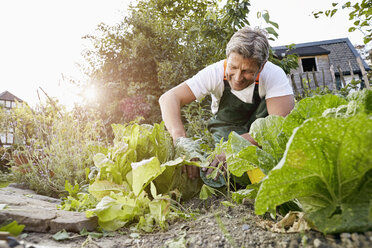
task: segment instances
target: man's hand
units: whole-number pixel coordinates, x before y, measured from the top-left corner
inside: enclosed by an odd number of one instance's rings
[[[196,166],[188,165],[186,165],[182,167],[182,173],[187,173],[187,175],[189,179],[193,180],[199,177],[199,168]],[[191,161],[200,161],[196,158],[192,158],[194,159],[191,159]]]
[[[218,169],[216,176],[212,179],[217,180],[218,176],[219,177],[221,170],[225,176],[227,172],[227,170],[226,157],[224,153],[220,153],[222,154],[217,155],[213,161],[211,162],[209,166],[215,168],[203,168],[204,173],[206,170],[206,176],[210,175],[214,170]]]

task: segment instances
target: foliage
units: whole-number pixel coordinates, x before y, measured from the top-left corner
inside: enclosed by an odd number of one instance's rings
[[[100,92],[100,98],[97,104],[103,119],[110,123],[120,123],[134,120],[139,115],[145,117],[144,123],[154,123],[160,121],[160,110],[156,101],[162,93],[188,79],[204,67],[221,59],[225,58],[225,47],[232,34],[244,26],[249,24],[248,17],[250,4],[250,0],[229,0],[223,5],[216,0],[199,0],[195,1],[185,0],[152,0],[148,1],[138,1],[135,6],[130,7],[129,12],[122,22],[114,26],[100,24],[97,28],[97,35],[88,35],[84,37],[91,42],[92,46],[83,53],[87,63],[85,71],[91,78],[91,82]],[[272,40],[277,36],[278,24],[272,21],[268,13],[264,12],[259,15],[267,25],[266,29]],[[291,64],[284,61],[280,62],[287,67]],[[136,108],[139,101],[141,111]],[[123,104],[126,109],[123,112]]]
[[[314,17],[317,18],[321,15],[326,15],[327,17],[331,17],[335,15],[340,9],[349,9],[349,20],[353,21],[353,25],[348,29],[349,32],[353,32],[357,30],[361,31],[364,35],[364,42],[365,44],[369,43],[372,39],[371,19],[372,17],[372,0],[360,0],[356,2],[348,1],[342,1],[343,3],[341,7],[339,2],[332,3],[332,9],[327,10],[323,11],[313,12]]]
[[[6,222],[1,224],[0,227],[0,231],[3,232],[9,232],[11,235],[16,236],[17,236],[22,233],[23,229],[24,229],[25,225],[18,225],[17,221],[13,221],[9,223]]]
[[[15,176],[16,182],[22,183],[39,193],[54,196],[60,196],[64,193],[65,180],[83,185],[87,183],[86,178],[86,174],[93,163],[93,152],[92,147],[106,143],[105,136],[103,132],[103,126],[93,112],[77,110],[67,111],[55,103],[47,103],[38,105],[34,110],[25,104],[11,110],[12,123],[14,124],[15,134],[19,143],[14,152],[10,163],[13,165],[12,170]]]
[[[113,116],[110,122],[121,123],[121,115],[118,106],[119,102],[130,97],[140,97],[146,100],[152,111],[152,122],[159,121],[159,112],[156,101],[162,92],[178,84],[197,72],[204,64],[208,57],[210,45],[202,44],[200,35],[197,31],[201,25],[201,21],[206,14],[208,5],[214,1],[192,1],[184,0],[178,1],[157,0],[153,1],[139,1],[137,5],[130,8],[130,13],[118,26],[109,26],[102,24],[98,27],[99,36],[86,36],[92,41],[94,48],[86,52],[85,56],[91,67],[87,71],[91,77],[93,83],[97,85],[101,92],[100,109],[106,113],[105,117]]]
[[[87,210],[95,207],[97,203],[96,199],[91,195],[86,192],[81,192],[80,186],[76,183],[73,187],[66,179],[65,186],[65,190],[70,194],[66,197],[62,199],[62,203],[57,207],[60,209],[68,211],[75,211],[79,212]]]
[[[315,227],[325,233],[364,231],[372,227],[372,220],[368,217],[371,210],[371,204],[370,200],[372,195],[371,186],[372,157],[370,151],[372,147],[372,121],[365,115],[358,115],[348,118],[319,117],[309,120],[296,130],[291,139],[285,156],[275,169],[270,172],[267,179],[263,181],[256,200],[255,208],[257,214],[262,214],[279,204],[295,198],[299,200],[307,215],[309,221],[313,223]]]
[[[257,214],[262,214],[268,211],[275,214],[275,207],[292,200],[298,200],[306,214],[308,220],[319,230],[325,233],[336,233],[344,231],[362,231],[371,228],[371,221],[368,217],[371,195],[369,173],[371,169],[371,158],[367,155],[372,146],[371,139],[371,121],[367,115],[372,108],[372,91],[364,90],[349,95],[347,101],[337,96],[329,95],[306,98],[297,103],[294,109],[283,121],[279,122],[266,118],[255,121],[256,130],[252,127],[252,136],[256,139],[265,141],[258,141],[264,151],[269,151],[278,140],[279,147],[286,149],[282,158],[273,169],[265,172],[266,176],[261,183],[256,199],[255,208]],[[255,197],[255,187],[247,187],[247,189],[232,195],[238,202],[246,197]],[[272,125],[276,125],[280,132],[273,136],[267,130],[275,129]],[[359,214],[355,214],[356,209],[360,209]],[[265,142],[270,148],[264,148]],[[264,120],[265,125],[259,125]],[[264,133],[266,137],[261,136]]]
[[[184,124],[185,122],[186,136],[191,137],[196,140],[201,140],[201,145],[202,149],[206,152],[210,151],[214,144],[214,140],[212,135],[208,129],[208,123],[212,115],[209,107],[207,103],[211,104],[209,100],[204,99],[201,101],[195,101],[185,106],[181,109],[182,117],[185,119]]]
[[[201,185],[201,180],[189,180],[186,174],[181,174],[181,166],[186,165],[199,166],[198,163],[188,160],[180,154],[176,155],[176,159],[172,160],[174,156],[173,142],[163,123],[153,125],[132,123],[127,125],[113,124],[114,137],[113,146],[100,148],[93,158],[95,166],[89,176],[90,180],[88,191],[89,197],[93,197],[97,204],[86,211],[87,217],[97,216],[101,227],[105,230],[115,230],[132,223],[136,223],[136,229],[149,232],[158,227],[166,229],[168,225],[167,221],[171,213],[171,199],[167,194],[173,191],[177,192],[186,200],[199,192]],[[72,210],[84,210],[91,202],[87,201],[81,205],[74,205],[77,200],[88,195],[79,193],[79,188],[66,182],[66,189],[70,194],[62,204],[60,208],[68,208]]]
[[[253,168],[259,168],[265,173],[266,177],[258,183],[250,185],[232,194],[232,199],[237,202],[241,202],[246,198],[255,199],[255,209],[257,214],[263,214],[267,211],[275,215],[276,211],[283,212],[290,210],[302,208],[308,221],[317,229],[325,233],[333,233],[369,230],[372,226],[370,217],[372,192],[370,183],[371,161],[370,151],[372,147],[371,119],[372,107],[372,90],[364,90],[348,94],[346,99],[340,96],[330,95],[316,96],[304,99],[298,102],[292,112],[285,118],[278,116],[270,116],[256,120],[252,125],[250,132],[251,136],[257,141],[260,147],[253,146],[238,135],[232,132],[228,141],[223,144],[230,173],[236,176],[240,176]]]

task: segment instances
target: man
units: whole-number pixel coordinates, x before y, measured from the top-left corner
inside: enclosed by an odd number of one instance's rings
[[[211,110],[214,116],[210,121],[208,127],[218,142],[222,137],[226,140],[231,131],[235,131],[253,144],[258,145],[248,133],[250,126],[255,119],[269,115],[287,116],[294,106],[294,99],[293,92],[285,72],[279,67],[268,61],[269,53],[269,45],[267,37],[262,30],[245,27],[234,34],[227,45],[226,50],[227,59],[208,66],[191,78],[163,94],[159,100],[163,120],[174,141],[180,137],[187,137],[181,119],[181,113],[180,108],[184,105],[210,94],[212,98]],[[193,179],[199,176],[198,168],[193,166],[186,167],[189,178]],[[218,157],[219,161],[224,161],[224,154]],[[216,166],[218,161],[213,161],[210,166]]]

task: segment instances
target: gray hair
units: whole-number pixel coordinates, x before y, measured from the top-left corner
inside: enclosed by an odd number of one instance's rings
[[[227,57],[233,52],[237,53],[241,55],[245,58],[253,59],[257,61],[260,68],[265,62],[266,62],[269,56],[269,45],[266,33],[264,30],[257,28],[253,29],[249,27],[244,27],[236,32],[231,38],[227,45],[226,49],[226,53]]]

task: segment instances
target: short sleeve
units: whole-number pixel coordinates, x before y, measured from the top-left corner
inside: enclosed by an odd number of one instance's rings
[[[218,62],[217,62],[208,66],[199,72],[191,78],[185,81],[185,82],[189,87],[195,96],[197,100],[201,100],[203,98],[208,94],[217,95],[221,94],[221,83],[223,91],[223,60]]]
[[[288,78],[284,71],[280,67],[275,65],[270,62],[267,62],[267,64],[262,72],[260,77],[262,76],[262,82],[260,78],[260,95],[265,95],[266,99],[276,97],[288,95],[293,95],[293,91]]]

